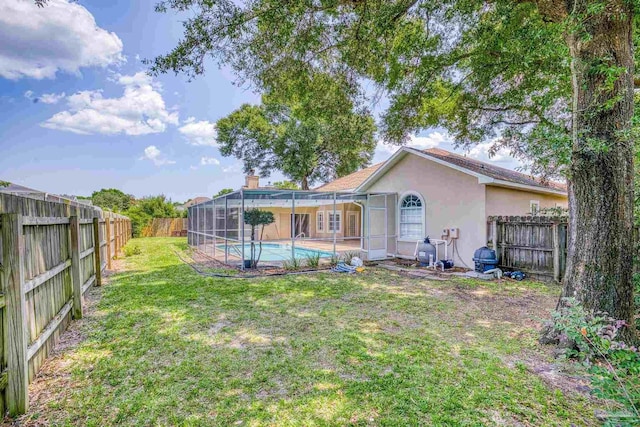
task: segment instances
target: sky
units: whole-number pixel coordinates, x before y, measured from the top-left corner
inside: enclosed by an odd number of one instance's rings
[[[148,76],[142,61],[170,51],[182,36],[181,17],[171,12],[161,14],[154,11],[155,0],[76,0],[51,0],[45,8],[37,8],[32,0],[1,0],[0,8],[0,179],[50,193],[85,196],[102,188],[117,188],[136,197],[163,194],[175,201],[183,201],[198,196],[211,196],[223,188],[238,188],[245,182],[241,163],[233,157],[222,157],[217,147],[215,122],[245,103],[258,103],[261,96],[250,89],[234,85],[234,73],[211,62],[205,74],[190,82],[185,75]],[[420,148],[440,147],[512,169],[520,165],[503,151],[489,159],[487,152],[491,144],[481,144],[468,151],[455,150],[451,139],[443,129],[430,129],[411,137],[408,145]],[[398,148],[379,141],[373,162],[384,161]],[[282,174],[276,172],[260,182],[283,180]]]

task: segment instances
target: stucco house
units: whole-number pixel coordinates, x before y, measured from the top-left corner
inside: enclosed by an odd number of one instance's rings
[[[555,182],[544,182],[534,177],[440,149],[420,150],[405,146],[394,153],[388,160],[340,178],[309,191],[278,190],[271,187],[261,187],[257,175],[246,176],[246,184],[241,190],[201,205],[202,211],[192,210],[190,229],[197,230],[189,241],[196,246],[207,248],[209,240],[215,257],[223,240],[225,261],[234,256],[242,258],[236,247],[236,256],[229,251],[229,246],[247,242],[247,234],[240,217],[242,210],[254,207],[273,211],[275,222],[265,228],[262,240],[282,247],[281,257],[296,256],[296,248],[336,252],[359,251],[364,259],[382,259],[388,257],[414,257],[416,242],[427,236],[446,241],[449,257],[458,265],[472,265],[473,252],[487,242],[487,217],[493,215],[525,215],[543,208],[568,207],[566,186]]]
[[[544,182],[534,177],[437,148],[422,150],[406,147],[400,149],[386,161],[319,187],[318,191],[334,191],[347,190],[357,192],[388,192],[397,194],[397,202],[393,213],[389,212],[392,225],[395,239],[388,239],[387,254],[398,256],[413,257],[416,240],[428,236],[450,240],[452,232],[457,234],[456,245],[457,251],[453,258],[458,264],[462,261],[471,266],[474,250],[486,244],[487,238],[487,217],[493,215],[526,215],[545,208],[561,207],[566,208],[568,204],[566,185],[555,182]]]

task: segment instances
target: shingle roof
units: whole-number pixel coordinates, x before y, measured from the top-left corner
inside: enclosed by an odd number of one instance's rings
[[[381,162],[373,165],[332,181],[314,189],[316,191],[348,191],[356,188],[370,176],[382,166],[386,162]]]
[[[410,148],[410,150],[423,153],[437,159],[479,174],[492,178],[512,183],[538,187],[559,191],[567,191],[566,184],[552,181],[543,181],[536,177],[501,167],[437,148],[422,150]],[[340,178],[316,188],[317,191],[347,191],[352,190],[358,187],[386,162],[382,162]]]
[[[552,181],[542,181],[537,177],[508,169],[467,157],[441,149],[435,148],[423,150],[421,151],[430,156],[485,176],[513,183],[539,187],[563,191],[567,191],[566,184]]]
[[[200,197],[195,197],[195,198],[188,201],[183,204],[183,207],[186,208],[205,202],[213,200],[207,197],[199,196]]]

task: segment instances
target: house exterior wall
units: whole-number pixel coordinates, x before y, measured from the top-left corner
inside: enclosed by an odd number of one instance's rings
[[[459,238],[457,242],[459,257],[451,254],[452,245],[449,249],[449,257],[454,259],[455,265],[462,265],[461,260],[471,267],[473,254],[477,248],[486,244],[485,186],[478,183],[477,178],[443,165],[415,155],[406,155],[388,171],[368,188],[368,192],[394,192],[398,194],[397,203],[393,207],[395,216],[393,233],[398,234],[397,223],[399,204],[407,192],[414,192],[420,195],[425,205],[425,234],[440,239],[443,228],[459,227]],[[403,240],[398,237],[395,255],[413,257],[416,240]],[[444,258],[443,247],[441,253]]]
[[[309,220],[309,238],[318,238],[333,239],[333,232],[328,230],[329,218],[329,214],[333,212],[333,204],[324,205],[311,207],[299,206],[295,208],[295,214],[309,214]],[[291,213],[292,211],[290,207],[270,207],[259,209],[273,211],[275,222],[265,227],[264,231],[263,240],[286,240],[291,238]],[[351,212],[355,213],[357,217],[356,235],[346,237],[360,237],[361,233],[360,226],[360,213],[361,209],[358,205],[351,203],[336,204],[336,212],[341,212],[341,220],[340,229],[336,236],[337,239],[344,239],[349,213]],[[318,230],[317,227],[318,222],[317,215],[318,210],[324,212],[324,230]]]
[[[548,194],[544,194],[487,185],[486,188],[486,216],[503,215],[503,216],[520,215],[527,215],[531,213],[530,204],[532,200],[538,201],[541,209],[559,206],[566,208],[568,207],[568,200],[566,196],[559,196]]]

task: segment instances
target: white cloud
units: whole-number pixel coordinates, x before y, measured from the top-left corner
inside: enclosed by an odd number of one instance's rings
[[[34,92],[30,90],[28,90],[24,93],[24,97],[30,100],[32,100],[34,97]]]
[[[94,66],[105,67],[109,65],[122,63],[126,60],[122,54],[123,45],[121,39],[114,33],[98,27],[92,14],[80,4],[66,0],[49,0],[45,8],[38,8],[33,0],[2,0],[0,6],[0,77],[15,80],[26,77],[38,79],[54,78],[57,72],[79,73],[80,68]]]
[[[117,76],[117,83],[124,86],[124,95],[118,98],[104,98],[101,90],[93,91],[81,91],[67,97],[68,110],[57,113],[41,125],[48,128],[73,132],[80,134],[92,134],[97,133],[111,135],[123,133],[129,135],[140,135],[164,132],[168,124],[179,124],[178,114],[167,110],[160,91],[160,85],[142,71],[132,76]]]
[[[54,104],[58,103],[61,99],[65,98],[66,94],[63,92],[64,93],[57,94],[53,93],[47,94],[43,94],[38,98],[40,102],[47,104]]]
[[[204,157],[201,158],[200,164],[203,165],[218,165],[221,163],[220,162],[217,158],[204,156]]]
[[[239,163],[234,163],[230,165],[223,168],[223,172],[226,174],[232,174],[239,173],[243,171],[243,167],[242,163],[237,162]]]
[[[217,133],[215,124],[208,121],[196,121],[194,117],[189,117],[184,123],[184,125],[177,130],[186,138],[189,144],[199,146],[217,146],[217,140],[216,142]]]
[[[443,143],[449,142],[450,138],[447,134],[436,131],[426,136],[409,135],[409,139],[405,146],[421,150],[437,147]],[[391,154],[398,150],[400,147],[396,145],[386,143],[381,141],[378,145],[378,149],[385,154]]]
[[[156,166],[160,166],[172,164],[175,164],[175,161],[167,159],[157,147],[153,145],[151,145],[145,148],[143,156],[142,155],[141,160],[149,160],[153,162]]]

